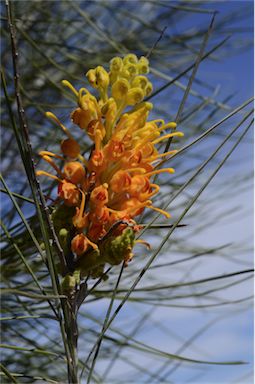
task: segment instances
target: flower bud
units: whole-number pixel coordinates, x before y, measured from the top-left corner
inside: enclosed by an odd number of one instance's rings
[[[75,184],[78,184],[82,182],[85,177],[85,171],[81,163],[80,163],[76,161],[71,161],[73,162],[67,162],[64,167],[64,174],[67,180],[68,179],[71,183]]]
[[[99,70],[98,68],[98,82],[99,86],[101,86],[103,88],[107,88],[109,84],[110,81],[108,72],[102,67],[101,66]]]
[[[90,171],[93,170],[97,172],[105,169],[107,164],[106,165],[105,157],[103,151],[99,150],[94,150],[90,158],[88,167]]]
[[[118,72],[122,69],[123,65],[123,62],[121,58],[119,57],[114,57],[110,62],[110,70],[113,72]]]
[[[108,203],[108,184],[104,183],[103,185],[100,185],[92,190],[90,197],[90,203],[93,205],[98,206],[102,206]]]
[[[132,196],[137,196],[139,199],[139,196],[141,193],[150,192],[150,182],[148,178],[144,176],[140,175],[136,175],[132,177],[130,186],[129,191]]]
[[[111,139],[105,148],[105,152],[107,149],[107,158],[111,160],[117,159],[120,158],[125,150],[125,146],[123,142],[124,141],[120,141]]]
[[[87,72],[86,76],[92,87],[97,88],[107,88],[109,84],[109,75],[105,69],[101,66],[98,66],[94,69],[92,69]]]
[[[131,87],[136,87],[140,88],[144,90],[149,82],[147,78],[144,76],[136,76],[132,81],[131,85],[133,86]]]
[[[125,79],[120,79],[116,81],[115,81],[113,85],[112,86],[112,95],[114,99],[119,100],[124,99],[127,94],[130,87],[129,82]]]
[[[144,96],[144,92],[140,88],[136,87],[129,90],[127,94],[127,105],[134,105],[139,103],[143,100]]]
[[[84,110],[80,108],[78,108],[74,110],[71,115],[71,120],[72,120],[74,124],[78,125],[81,129],[87,129],[88,125],[92,119],[93,119],[90,111],[88,110]]]
[[[152,83],[150,82],[149,81],[145,89],[145,95],[148,96],[152,93],[153,89]]]
[[[93,224],[97,223],[106,224],[109,220],[109,216],[110,216],[108,208],[105,206],[99,206],[94,208],[96,209],[89,214],[89,219]]]
[[[61,144],[61,150],[64,155],[71,158],[77,158],[80,153],[80,147],[77,141],[69,138],[64,140],[63,140]]]
[[[106,231],[103,224],[101,223],[93,223],[90,228],[88,232],[88,234],[89,238],[93,241],[97,241],[101,238],[106,234]]]
[[[79,203],[80,197],[80,193],[76,186],[76,185],[73,184],[65,180],[63,182],[59,184],[58,189],[58,196],[62,199],[63,199],[66,205],[71,206],[75,206]]]
[[[128,72],[130,76],[131,77],[132,77],[138,74],[138,72],[137,65],[133,64],[128,64],[124,66],[124,70]]]
[[[105,252],[106,258],[108,263],[112,265],[116,265],[120,264],[123,260],[127,262],[132,259],[133,254],[131,252],[134,244],[134,240],[135,236],[134,231],[130,228],[125,228],[122,233],[113,240],[110,240],[110,241],[106,243]]]
[[[145,143],[141,148],[140,146],[140,150],[142,154],[143,159],[144,158],[147,158],[151,156],[156,153],[157,153],[156,149],[155,148],[151,142],[147,142],[149,143]]]
[[[85,235],[81,233],[81,234],[76,235],[72,240],[71,243],[71,249],[75,254],[79,256],[86,252],[89,247],[90,243]]]
[[[110,187],[113,192],[118,193],[119,193],[128,189],[131,183],[131,178],[129,174],[125,171],[121,170],[118,170],[113,176],[110,182]]]
[[[139,61],[138,64],[138,69],[140,74],[145,74],[149,73],[149,62],[147,58],[143,56],[142,56]]]
[[[126,64],[130,64],[128,63],[135,64],[138,62],[138,59],[136,55],[134,54],[127,54],[123,59],[123,63]]]
[[[76,280],[74,276],[70,273],[69,272],[63,279],[61,283],[62,292],[65,294],[70,294],[74,289],[76,284]]]
[[[97,83],[96,85],[97,78],[96,77],[96,73],[95,69],[90,69],[86,74],[86,76],[88,80],[91,85],[92,86],[96,88],[97,86],[96,87]]]

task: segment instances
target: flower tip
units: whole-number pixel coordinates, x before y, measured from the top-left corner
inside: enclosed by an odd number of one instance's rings
[[[177,127],[177,123],[176,122],[172,122],[170,123],[169,124],[169,128],[174,129]]]
[[[48,111],[46,111],[45,114],[46,117],[53,120],[58,124],[60,124],[59,120],[52,112]]]
[[[138,244],[136,243],[143,245],[149,250],[151,250],[151,247],[149,243],[141,239],[137,240],[135,240],[135,244]]]
[[[175,169],[171,168],[168,168],[167,171],[172,174],[173,173],[175,173]]]
[[[152,110],[153,108],[153,104],[149,102],[145,102],[145,106],[148,111]]]
[[[70,82],[64,79],[64,80],[61,81],[62,85],[68,88],[78,97],[78,93],[75,88],[74,88]]]

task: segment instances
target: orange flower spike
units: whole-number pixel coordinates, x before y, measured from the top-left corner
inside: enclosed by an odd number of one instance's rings
[[[69,161],[71,162],[67,162],[64,167],[64,175],[67,180],[74,184],[81,184],[85,177],[85,171],[81,163],[80,163],[76,161]]]
[[[80,198],[80,193],[76,186],[73,184],[65,180],[64,180],[59,184],[58,189],[58,196],[62,199],[63,199],[66,205],[71,206],[75,206],[79,204]]]
[[[94,243],[89,240],[83,233],[77,235],[72,239],[71,246],[71,250],[78,256],[84,254],[88,249],[90,245],[94,250],[99,248],[98,247],[95,243]]]
[[[61,150],[64,155],[70,158],[76,158],[79,156],[80,152],[80,147],[77,141],[69,138],[70,139],[63,140],[61,144]]]
[[[102,184],[104,185],[100,185],[92,190],[90,197],[90,203],[92,207],[103,206],[107,204],[108,202],[108,184],[106,183]]]
[[[131,178],[129,174],[125,171],[120,170],[116,172],[111,179],[110,184],[109,184],[112,191],[116,193],[118,193],[128,189],[130,187],[131,183]]]

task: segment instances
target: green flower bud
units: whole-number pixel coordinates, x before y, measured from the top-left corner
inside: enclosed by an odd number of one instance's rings
[[[130,228],[126,228],[122,233],[122,234],[113,239],[111,239],[105,244],[104,251],[104,257],[108,263],[112,265],[116,265],[120,264],[123,260],[127,259],[129,254],[130,254],[134,244],[135,236],[134,231]]]
[[[74,289],[76,285],[76,280],[73,274],[69,273],[63,278],[61,284],[62,292],[65,294],[70,294]]]

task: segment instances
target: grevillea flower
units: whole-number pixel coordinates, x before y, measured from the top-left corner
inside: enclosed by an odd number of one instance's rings
[[[99,93],[97,98],[86,88],[76,89],[65,79],[62,84],[69,88],[76,97],[77,107],[70,115],[71,120],[93,141],[93,149],[87,158],[81,154],[80,146],[71,133],[58,119],[53,113],[47,111],[46,115],[57,123],[68,137],[62,141],[60,148],[61,154],[44,151],[40,152],[40,156],[53,167],[56,174],[52,174],[39,170],[36,175],[45,175],[58,181],[58,200],[52,216],[55,227],[66,255],[72,255],[72,269],[80,268],[82,275],[98,276],[103,273],[104,264],[116,265],[125,260],[126,266],[133,256],[132,250],[135,243],[135,235],[140,229],[134,219],[146,209],[152,209],[169,218],[170,214],[156,207],[152,201],[159,191],[159,186],[153,182],[154,176],[161,173],[174,173],[174,168],[155,169],[162,157],[170,156],[177,151],[158,152],[159,145],[166,139],[183,136],[182,132],[176,132],[176,122],[165,123],[162,119],[147,121],[153,104],[143,101],[152,91],[152,84],[145,75],[149,72],[149,62],[144,56],[139,59],[133,54],[128,54],[124,58],[116,57],[111,60],[109,73],[101,65],[88,71],[86,75],[91,86]],[[58,161],[63,166],[57,165]]]

